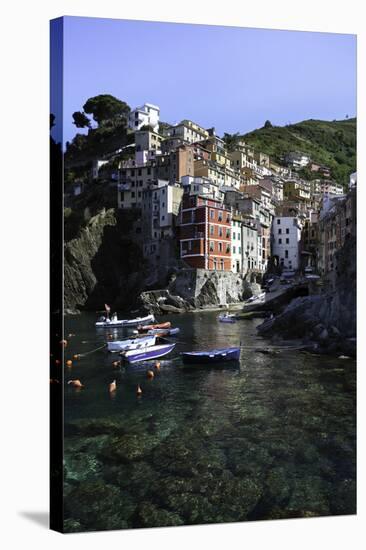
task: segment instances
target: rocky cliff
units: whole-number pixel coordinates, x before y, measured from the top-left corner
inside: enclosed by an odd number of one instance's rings
[[[324,352],[340,352],[355,356],[356,350],[356,242],[355,238],[350,238],[339,252],[337,256],[337,269],[332,286],[326,286],[321,294],[293,299],[277,316],[267,320],[257,328],[259,333],[264,336],[279,337],[287,339],[301,339],[315,351]]]
[[[103,209],[89,219],[85,226],[81,227],[75,237],[65,243],[64,248],[64,302],[65,311],[70,313],[82,309],[92,309],[99,310],[103,309],[105,303],[111,304],[116,309],[127,309],[133,306],[139,293],[143,289],[145,274],[145,267],[142,257],[140,248],[128,238],[128,230],[130,222],[126,215],[122,216],[113,209]]]
[[[217,307],[239,302],[253,295],[260,293],[260,284],[240,274],[228,272],[218,272],[185,268],[172,272],[166,288],[159,290],[152,290],[141,293],[138,304],[145,310],[156,314],[169,313],[175,313],[213,306]]]

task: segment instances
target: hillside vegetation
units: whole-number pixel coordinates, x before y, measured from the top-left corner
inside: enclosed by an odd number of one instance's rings
[[[266,125],[267,126],[240,136],[257,150],[270,155],[275,162],[283,165],[283,158],[285,154],[294,151],[304,152],[310,155],[313,161],[328,166],[331,170],[332,177],[341,184],[348,183],[350,174],[356,170],[356,118],[337,121],[325,121],[312,119],[283,127]]]

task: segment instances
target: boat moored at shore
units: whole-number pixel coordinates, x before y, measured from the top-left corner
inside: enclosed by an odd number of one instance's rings
[[[182,359],[185,364],[216,364],[224,362],[235,361],[239,361],[240,357],[240,347],[233,347],[229,348],[214,349],[206,351],[186,352],[181,353]]]
[[[165,344],[146,347],[145,349],[133,350],[121,352],[122,359],[129,363],[134,363],[156,359],[164,356],[170,353],[174,348],[176,344],[175,343],[171,344]]]
[[[148,315],[144,317],[139,317],[132,319],[118,319],[117,314],[113,314],[110,319],[107,317],[103,316],[94,324],[98,328],[104,328],[123,327],[136,326],[140,325],[144,323],[152,322],[156,321],[153,315]]]
[[[110,352],[118,352],[126,350],[140,349],[155,345],[156,341],[156,335],[145,335],[140,337],[131,338],[123,340],[116,340],[107,342],[107,350]]]

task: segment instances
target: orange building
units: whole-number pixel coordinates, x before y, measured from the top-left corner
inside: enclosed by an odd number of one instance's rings
[[[220,201],[203,197],[199,195],[192,196],[185,194],[182,202],[179,234],[180,246],[180,257],[193,268],[197,268],[212,270],[231,271],[231,211],[224,207]]]

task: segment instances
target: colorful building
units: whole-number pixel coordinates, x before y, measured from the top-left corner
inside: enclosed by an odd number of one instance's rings
[[[219,201],[207,198],[197,195],[192,196],[185,194],[182,201],[179,235],[180,245],[180,257],[191,267],[212,270],[231,271],[231,212]]]

